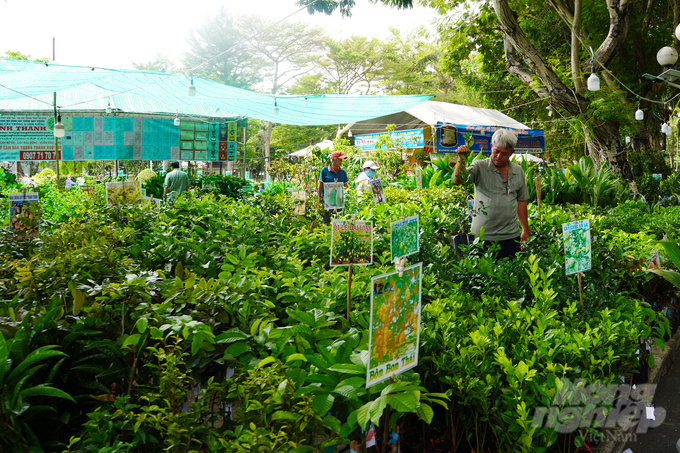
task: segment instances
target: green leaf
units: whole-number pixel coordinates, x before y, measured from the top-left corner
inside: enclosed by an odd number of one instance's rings
[[[234,328],[220,334],[215,338],[216,342],[220,344],[223,343],[231,343],[248,338],[248,335],[239,329],[238,328]]]
[[[366,368],[354,364],[346,363],[339,363],[333,365],[328,368],[329,370],[349,374],[366,374]]]
[[[672,271],[664,269],[649,269],[646,271],[654,273],[662,277],[672,284],[678,288],[680,288],[680,273],[676,271]]]
[[[317,414],[322,417],[326,415],[331,408],[335,400],[335,398],[332,394],[328,393],[316,394],[312,402],[312,407]]]
[[[432,409],[429,405],[422,403],[420,403],[417,408],[416,412],[419,418],[429,424],[431,423],[434,413]]]
[[[144,333],[146,330],[148,326],[148,319],[145,317],[140,317],[136,323],[136,327],[140,333]]]
[[[418,400],[413,392],[408,392],[406,393],[402,393],[387,395],[387,401],[392,408],[398,411],[403,412],[414,412],[417,406]]]
[[[37,396],[46,396],[67,399],[75,403],[76,402],[70,395],[63,391],[59,389],[53,388],[46,384],[40,384],[33,387],[24,390],[20,392],[22,397]]]
[[[231,357],[237,357],[251,349],[249,345],[245,342],[239,341],[241,342],[234,343],[225,349],[224,354],[224,358],[227,359]]]
[[[297,421],[299,417],[292,413],[285,411],[277,410],[279,411],[275,411],[272,415],[271,420],[286,420]]]
[[[83,295],[82,290],[74,288],[72,291],[73,300],[72,311],[73,315],[76,316],[81,312],[83,305],[84,298]]]
[[[276,361],[277,360],[273,357],[269,356],[260,361],[257,367],[260,368],[265,366]]]
[[[203,345],[204,340],[204,336],[202,331],[198,331],[194,333],[192,341],[191,352],[194,356],[198,354],[198,353],[201,349]]]
[[[376,425],[379,425],[380,419],[384,411],[387,406],[387,397],[381,396],[372,402],[370,408],[369,412],[371,421]]]
[[[333,392],[342,396],[348,399],[357,399],[357,389],[354,387],[350,385],[345,385],[337,388],[333,391]]]
[[[335,388],[338,383],[338,379],[331,376],[319,374],[310,374],[305,380],[305,382],[312,383],[319,383],[334,387]]]
[[[291,361],[299,360],[307,362],[305,361],[307,361],[306,357],[302,354],[298,353],[294,353],[296,354],[291,354],[286,360],[286,364]]]
[[[360,427],[365,427],[370,419],[370,410],[373,402],[368,402],[351,414],[350,419],[356,412],[356,419]]]
[[[338,434],[340,433],[342,427],[342,423],[336,417],[328,415],[328,416],[323,417],[323,425],[335,433]]]

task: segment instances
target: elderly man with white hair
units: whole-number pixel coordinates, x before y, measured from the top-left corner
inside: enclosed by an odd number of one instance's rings
[[[466,146],[460,146],[456,151],[458,158],[454,172],[454,184],[473,183],[475,188],[474,205],[476,213],[473,217],[471,229],[473,234],[479,235],[483,226],[484,232],[484,245],[488,246],[496,241],[500,245],[499,258],[514,257],[520,248],[520,243],[528,240],[529,232],[527,209],[528,192],[525,175],[521,167],[510,160],[518,140],[516,135],[507,129],[498,129],[493,135],[491,141],[491,157],[474,161],[466,169],[467,179],[461,176],[462,166],[461,162],[466,162],[470,151]],[[522,229],[520,234],[518,222]]]

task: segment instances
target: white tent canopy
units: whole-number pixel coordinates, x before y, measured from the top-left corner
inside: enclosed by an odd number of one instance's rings
[[[530,128],[499,111],[495,110],[434,101],[428,101],[404,111],[368,120],[359,121],[351,128],[354,135],[384,132],[387,125],[395,125],[397,130],[421,129],[425,126],[440,123],[463,125],[488,126],[498,126],[516,129],[530,129]]]
[[[525,160],[529,162],[543,162],[543,159],[540,158],[532,154],[528,153],[516,153],[511,156],[511,158],[516,162],[520,162],[523,160]]]
[[[298,158],[306,157],[311,151],[313,147],[318,147],[323,150],[324,149],[328,149],[333,147],[333,141],[327,139],[320,142],[315,145],[311,145],[307,147],[294,152],[288,154],[289,157],[300,157]]]

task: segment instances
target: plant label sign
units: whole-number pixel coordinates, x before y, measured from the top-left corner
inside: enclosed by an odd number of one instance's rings
[[[141,181],[124,181],[122,182],[112,182],[106,183],[106,194],[107,206],[122,205],[127,205],[131,203],[136,202],[141,198]]]
[[[419,216],[417,215],[394,222],[390,223],[391,237],[391,262],[396,258],[405,257],[419,252]]]
[[[293,204],[293,215],[305,215],[305,208],[307,196],[306,191],[302,190],[297,190],[295,191],[290,191],[291,195]]]
[[[34,192],[16,193],[8,194],[9,202],[9,231],[28,235],[34,235],[38,230],[39,219],[36,211],[39,200],[39,194]]]
[[[324,183],[324,204],[325,210],[339,210],[344,208],[344,183]]]
[[[385,198],[381,180],[378,178],[371,180],[370,181],[371,190],[373,195],[374,203],[377,204],[385,202]]]
[[[590,224],[588,219],[562,224],[563,235],[565,251],[565,261],[566,275],[571,275],[580,272],[590,270],[592,265],[592,261],[591,256],[592,252],[590,232]]]
[[[330,266],[344,266],[353,264],[362,265],[368,265],[372,264],[373,247],[372,228],[372,222],[341,220],[334,219],[331,223],[332,228],[331,241],[331,253]]]
[[[418,362],[421,302],[422,272],[422,263],[405,268],[400,278],[398,271],[371,278],[371,303],[369,337],[369,359],[366,378],[366,388],[416,366]]]

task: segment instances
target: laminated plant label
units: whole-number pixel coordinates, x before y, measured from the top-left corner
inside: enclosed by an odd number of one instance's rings
[[[138,202],[141,198],[141,181],[125,181],[123,182],[112,182],[106,183],[106,194],[107,206],[123,205],[127,205]]]
[[[375,277],[371,279],[371,301],[369,339],[369,360],[366,379],[366,388],[418,365],[421,301],[422,273],[422,262],[405,269],[401,277],[395,272]]]
[[[374,202],[375,204],[384,203],[385,199],[384,193],[381,181],[379,178],[370,180],[370,185],[373,196]]]
[[[332,230],[331,241],[331,251],[330,266],[343,266],[352,264],[361,265],[368,265],[372,264],[373,247],[372,238],[372,222],[341,220],[334,219],[331,223]]]
[[[419,252],[419,216],[415,215],[395,222],[390,223],[391,237],[391,262],[396,258],[405,257]]]
[[[34,192],[29,192],[25,193],[14,193],[8,194],[9,208],[9,231],[29,235],[33,235],[38,232],[39,224],[39,216],[38,212],[39,194]]]
[[[325,210],[339,210],[344,208],[344,183],[324,183],[324,204]]]
[[[592,252],[589,219],[566,223],[562,225],[565,253],[565,263],[566,275],[570,275],[585,271],[590,270],[592,265]]]

